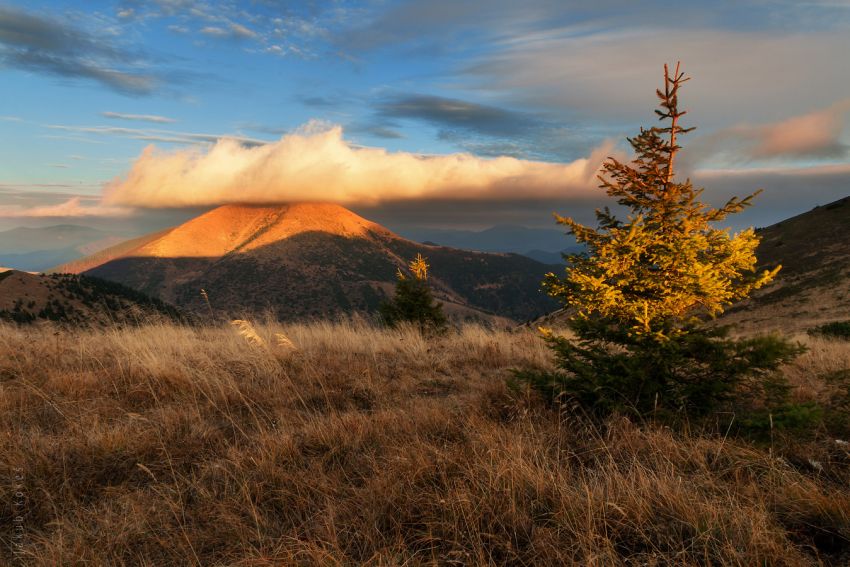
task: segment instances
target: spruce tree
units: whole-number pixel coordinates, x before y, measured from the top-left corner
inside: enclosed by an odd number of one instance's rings
[[[569,324],[575,335],[574,340],[543,330],[557,358],[558,372],[550,374],[518,373],[548,392],[568,396],[596,412],[629,411],[637,413],[683,411],[702,414],[728,398],[744,380],[768,373],[797,354],[800,349],[774,336],[742,340],[729,339],[725,328],[705,326],[706,322],[773,279],[779,267],[757,273],[755,251],[759,240],[752,228],[733,234],[715,225],[750,205],[754,195],[741,199],[734,197],[718,209],[699,201],[703,190],[695,188],[690,180],[676,181],[674,166],[681,136],[694,129],[682,126],[678,98],[681,86],[689,79],[677,67],[672,75],[665,64],[663,90],[657,90],[661,108],[655,111],[664,125],[640,130],[638,137],[628,139],[636,157],[629,164],[610,157],[603,166],[600,186],[628,213],[623,220],[607,207],[596,211],[597,228],[585,226],[572,219],[556,215],[556,220],[585,247],[585,252],[566,256],[568,266],[564,277],[549,273],[543,283],[548,294],[564,303],[573,314]]]
[[[435,301],[428,283],[428,274],[429,266],[422,254],[417,254],[416,258],[409,263],[410,277],[398,269],[396,286],[393,299],[382,304],[380,308],[380,314],[384,323],[393,328],[404,323],[413,323],[422,331],[441,333],[447,328],[447,320],[442,310],[442,304]]]

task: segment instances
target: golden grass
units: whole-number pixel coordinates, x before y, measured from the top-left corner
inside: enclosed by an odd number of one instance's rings
[[[685,435],[616,418],[601,426],[550,411],[530,393],[513,393],[504,385],[511,367],[548,366],[551,355],[535,332],[493,331],[470,325],[445,338],[426,340],[413,330],[385,331],[356,321],[282,326],[273,322],[251,326],[261,341],[248,342],[232,326],[193,329],[167,325],[55,334],[52,328],[0,326],[0,489],[2,493],[2,562],[30,565],[556,565],[837,565],[850,560],[850,493],[847,448],[831,439],[765,448],[720,436]],[[811,350],[787,370],[802,400],[826,395],[818,376],[850,366],[850,344],[805,338]],[[12,528],[17,513],[22,514],[23,546],[13,547]],[[275,335],[286,336],[293,345],[280,344]]]

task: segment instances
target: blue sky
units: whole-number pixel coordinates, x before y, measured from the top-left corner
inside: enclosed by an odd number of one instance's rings
[[[138,224],[140,230],[180,217],[179,205],[202,207],[237,200],[281,202],[308,198],[337,200],[388,225],[483,226],[507,222],[548,227],[552,209],[586,218],[600,199],[586,173],[596,158],[625,150],[624,137],[653,122],[654,89],[660,82],[662,64],[681,59],[692,79],[681,96],[698,130],[685,142],[684,172],[709,187],[706,196],[715,201],[764,186],[762,202],[742,220],[759,226],[850,194],[850,56],[850,1],[654,2],[540,0],[322,1],[127,0],[119,2],[0,2],[0,228],[60,222]],[[406,184],[404,166],[415,163],[417,181]],[[238,146],[214,148],[221,137]],[[481,183],[469,181],[474,171],[481,171]]]

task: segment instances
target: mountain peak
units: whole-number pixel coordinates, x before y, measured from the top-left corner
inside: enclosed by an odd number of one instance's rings
[[[292,204],[269,206],[245,205],[232,204],[220,206],[171,230],[161,238],[147,244],[136,251],[139,256],[170,257],[218,257],[235,252],[244,252],[274,243],[302,233],[317,232],[350,238],[365,237],[370,233],[390,234],[388,230],[359,216],[340,205],[329,203],[296,203]]]

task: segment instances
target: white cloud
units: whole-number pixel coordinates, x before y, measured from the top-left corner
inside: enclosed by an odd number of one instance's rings
[[[844,129],[847,114],[850,110],[850,99],[846,99],[823,109],[787,119],[755,130],[758,143],[752,150],[753,158],[827,156],[844,153],[845,149],[839,141]]]
[[[221,39],[225,38],[242,40],[243,39],[252,39],[257,37],[257,33],[243,25],[236,23],[230,23],[228,27],[224,28],[219,26],[206,26],[200,30],[201,33],[210,37]]]
[[[330,201],[348,204],[376,203],[388,200],[465,199],[529,199],[595,196],[595,175],[603,159],[613,151],[612,144],[598,150],[589,158],[563,164],[528,161],[507,157],[484,159],[467,154],[434,155],[428,156],[355,146],[344,140],[341,127],[318,128],[313,124],[274,143],[249,148],[232,139],[222,139],[207,151],[187,150],[165,153],[151,146],[145,149],[125,178],[116,179],[105,187],[104,204],[134,207],[179,207],[214,205],[228,203],[281,203],[297,201]]]
[[[221,27],[213,26],[208,26],[201,29],[200,32],[205,35],[212,37],[220,38],[229,37],[229,32]]]
[[[173,123],[177,120],[170,118],[157,115],[133,114],[122,113],[107,111],[101,113],[102,116],[107,118],[114,119],[134,121],[142,121],[156,123]]]
[[[257,36],[256,32],[240,24],[235,24],[235,23],[231,25],[231,33],[234,37],[246,39],[250,39]]]
[[[122,127],[92,126],[79,126],[57,125],[45,125],[51,129],[71,132],[79,134],[93,134],[105,136],[118,136],[145,141],[171,143],[187,145],[200,145],[213,143],[222,138],[226,137],[246,145],[259,145],[268,143],[268,140],[262,140],[243,136],[186,132],[157,129],[145,129]]]
[[[44,218],[67,217],[112,217],[129,216],[133,210],[123,207],[105,206],[100,204],[90,205],[83,204],[81,197],[73,197],[62,203],[54,205],[46,205],[27,208],[15,205],[0,205],[0,218]]]
[[[850,97],[834,103],[826,107],[767,124],[738,124],[704,136],[697,137],[690,143],[686,143],[681,164],[684,169],[691,170],[699,164],[720,163],[729,165],[776,160],[794,161],[800,159],[833,159],[846,157],[850,149],[842,140],[850,108]]]

